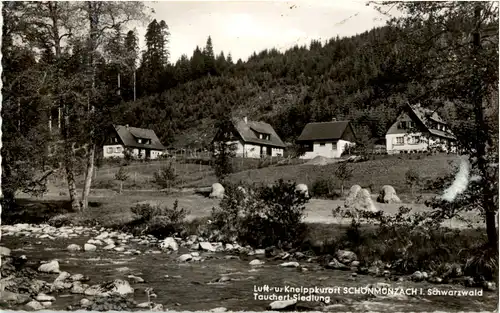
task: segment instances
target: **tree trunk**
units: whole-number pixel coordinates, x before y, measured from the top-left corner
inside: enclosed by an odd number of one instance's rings
[[[90,191],[92,179],[92,175],[94,170],[95,145],[93,143],[91,146],[90,144],[89,152],[87,158],[87,170],[85,174],[85,180],[83,189],[82,194],[82,210],[85,211],[88,207],[88,199]]]
[[[64,161],[66,173],[66,177],[68,185],[68,189],[72,208],[75,212],[81,212],[81,206],[79,202],[77,192],[76,185],[73,168],[73,152],[70,144],[67,139],[65,145],[64,157]]]
[[[122,194],[123,186],[123,181],[120,181],[120,185],[119,194]]]
[[[498,249],[498,236],[496,228],[496,213],[493,211],[487,211],[485,216],[486,220],[486,228],[489,246],[493,249]]]
[[[477,159],[477,165],[483,180],[487,182],[492,180],[489,174],[489,166],[487,158],[487,148],[491,140],[488,130],[488,126],[485,120],[483,105],[484,96],[483,83],[480,78],[482,69],[475,59],[473,64],[475,73],[475,78],[472,83],[472,88],[474,103],[474,112],[477,131],[476,146],[475,155]],[[491,190],[492,185],[487,184],[482,190],[483,196],[483,207],[485,211],[485,219],[487,230],[488,242],[491,248],[498,250],[498,236],[496,226],[496,212],[498,209],[494,200],[494,195],[499,191],[495,190]],[[474,11],[476,24],[476,28],[473,34],[473,57],[479,55],[481,48],[480,35],[482,5],[478,3]]]

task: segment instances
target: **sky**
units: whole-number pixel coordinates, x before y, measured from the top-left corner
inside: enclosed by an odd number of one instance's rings
[[[147,1],[146,5],[155,11],[151,16],[159,21],[164,20],[169,27],[170,35],[169,49],[171,62],[175,62],[182,54],[191,55],[197,45],[201,48],[205,46],[208,36],[211,36],[215,53],[219,54],[222,49],[227,57],[230,52],[234,61],[240,58],[244,61],[254,52],[258,52],[265,49],[277,48],[283,51],[296,44],[300,45],[309,44],[312,39],[324,41],[337,36],[352,36],[385,24],[384,17],[371,6],[367,6],[365,1],[347,0],[246,1],[220,1]],[[141,51],[144,47],[144,37],[146,25],[139,25],[137,29],[139,37]]]

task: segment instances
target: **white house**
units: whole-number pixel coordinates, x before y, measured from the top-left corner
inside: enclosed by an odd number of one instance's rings
[[[423,152],[433,150],[433,149],[444,152],[455,152],[456,148],[455,144],[456,138],[450,130],[447,124],[440,117],[437,113],[429,109],[421,107],[419,104],[415,105],[407,104],[389,129],[386,134],[386,149],[388,154]]]
[[[296,142],[305,148],[306,153],[300,157],[303,159],[311,159],[320,156],[328,158],[339,158],[348,146],[352,146],[355,144],[356,140],[355,134],[351,124],[349,121],[333,121],[329,122],[316,122],[307,124],[298,138]]]
[[[227,143],[234,144],[236,157],[259,158],[269,156],[283,156],[285,147],[285,145],[270,124],[264,122],[250,121],[245,117],[243,119],[233,120],[233,128],[229,138],[232,139]],[[220,132],[217,132],[212,142],[220,141],[222,136]]]
[[[103,147],[103,158],[119,157],[122,158],[125,156],[125,151],[127,151],[133,156],[137,158],[155,159],[164,153],[166,148],[163,146],[153,130],[119,125],[113,125]]]

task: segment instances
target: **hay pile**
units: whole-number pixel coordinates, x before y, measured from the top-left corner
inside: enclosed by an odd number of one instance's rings
[[[401,201],[397,195],[395,190],[392,186],[388,185],[386,185],[381,188],[379,195],[377,199],[377,202],[382,203],[401,203]]]
[[[344,203],[344,205],[346,208],[366,211],[377,212],[378,210],[373,201],[371,197],[370,192],[366,189],[362,189],[359,185],[355,185],[351,187],[349,194]]]

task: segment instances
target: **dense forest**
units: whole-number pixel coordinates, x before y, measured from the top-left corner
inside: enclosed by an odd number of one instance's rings
[[[283,52],[273,49],[255,53],[245,62],[239,60],[234,64],[230,53],[215,55],[212,38],[208,38],[205,48],[195,47],[191,57],[184,55],[174,64],[168,63],[166,54],[160,51],[153,67],[148,58],[154,52],[146,51],[137,72],[137,101],[131,99],[130,83],[125,86],[123,101],[116,110],[115,121],[140,127],[153,127],[164,143],[178,147],[202,148],[213,133],[213,126],[218,106],[229,106],[235,116],[246,115],[251,119],[268,121],[285,141],[293,142],[307,122],[349,119],[354,122],[358,132],[365,137],[381,137],[407,99],[411,99],[420,96],[418,86],[411,86],[398,93],[388,92],[385,87],[394,77],[392,65],[396,57],[394,44],[388,44],[393,35],[389,26],[372,30],[350,38],[333,38],[324,43],[313,40],[309,46],[295,46]],[[163,32],[155,39],[160,45],[150,44],[152,29],[161,24],[153,21],[149,26],[146,38],[149,47],[160,47],[168,41],[168,32]],[[133,79],[129,74],[127,80]]]

